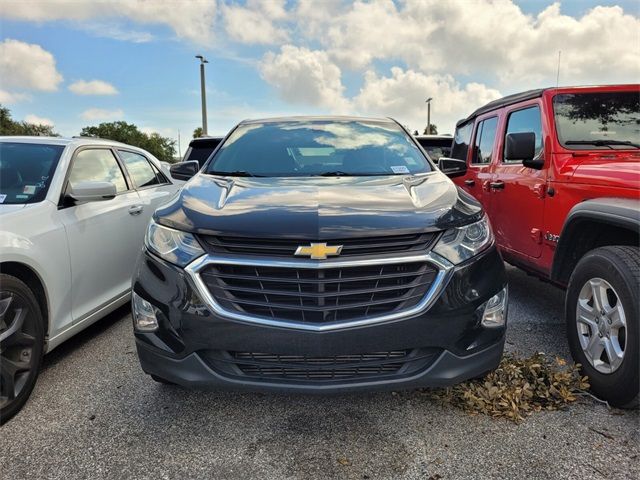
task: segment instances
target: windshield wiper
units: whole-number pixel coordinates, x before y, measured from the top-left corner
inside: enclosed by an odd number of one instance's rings
[[[607,146],[611,147],[613,145],[629,146],[640,149],[640,145],[629,141],[598,139],[600,140],[571,140],[564,142],[567,145],[588,145],[603,146]]]
[[[321,176],[325,177],[340,176],[353,176],[351,177],[360,176],[384,176],[395,175],[392,173],[383,172],[377,173],[364,173],[352,172],[350,173],[342,171],[329,171],[318,174],[314,174],[313,176]]]
[[[229,172],[219,171],[211,171],[207,172],[208,174],[215,175],[225,176],[238,177],[263,177],[260,175],[253,174],[251,173],[246,171],[240,170],[236,171]]]
[[[337,171],[330,171],[321,173],[316,176],[320,176],[327,177],[334,176],[350,176],[354,175],[343,171],[335,170]]]

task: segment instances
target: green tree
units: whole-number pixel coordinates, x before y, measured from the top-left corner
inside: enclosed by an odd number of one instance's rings
[[[202,127],[198,127],[194,130],[193,134],[193,138],[199,138],[203,136],[203,131]]]
[[[428,135],[430,134],[433,135],[437,135],[438,133],[437,127],[435,124],[431,124],[427,127],[425,127],[423,135]]]
[[[34,136],[59,136],[54,131],[52,126],[41,124],[34,124],[23,121],[19,122],[12,119],[10,110],[6,107],[0,105],[0,135],[11,135]]]
[[[89,126],[82,129],[80,135],[96,137],[117,141],[141,148],[146,150],[160,160],[173,163],[176,150],[175,145],[177,141],[162,136],[157,133],[147,134],[139,130],[137,126],[123,121],[101,123],[97,126]]]

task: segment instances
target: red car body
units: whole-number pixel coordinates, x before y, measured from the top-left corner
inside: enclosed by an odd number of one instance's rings
[[[458,123],[450,158],[441,158],[439,166],[459,186],[481,202],[490,219],[500,251],[506,261],[566,289],[565,315],[569,345],[574,358],[589,378],[594,392],[616,406],[634,406],[639,404],[640,388],[640,85],[549,88],[521,93],[489,103]]]
[[[472,148],[468,149],[466,174],[453,178],[455,183],[478,199],[483,205],[491,220],[499,247],[507,261],[564,286],[568,280],[567,275],[554,275],[554,259],[565,221],[573,207],[586,200],[602,198],[624,198],[636,200],[640,199],[640,149],[569,149],[559,143],[556,128],[552,100],[555,95],[566,93],[604,92],[636,90],[640,96],[640,85],[621,85],[615,86],[580,87],[546,89],[537,96],[484,112],[475,117],[472,139],[476,137],[478,125],[482,119],[498,116],[498,129],[490,163],[485,165],[471,164]],[[541,112],[544,152],[544,167],[539,170],[525,167],[521,164],[509,164],[502,161],[504,145],[506,120],[510,112],[538,104]]]

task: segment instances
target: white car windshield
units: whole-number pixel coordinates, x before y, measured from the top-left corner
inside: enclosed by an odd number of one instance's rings
[[[65,146],[28,143],[0,142],[0,204],[22,204],[39,202],[45,198],[51,179],[63,150]]]

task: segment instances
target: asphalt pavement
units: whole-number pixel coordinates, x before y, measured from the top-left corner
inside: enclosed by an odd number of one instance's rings
[[[153,479],[293,479],[297,478],[394,479],[513,478],[640,479],[640,417],[638,412],[612,409],[588,397],[562,411],[535,413],[520,424],[479,415],[473,417],[453,407],[440,405],[416,391],[332,396],[304,396],[199,392],[155,383],[141,371],[136,358],[129,310],[124,307],[45,356],[44,367],[32,396],[25,409],[0,429],[0,479],[144,478]],[[563,292],[509,267],[510,297],[508,349],[527,355],[537,350],[570,359],[563,320]]]

